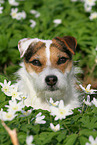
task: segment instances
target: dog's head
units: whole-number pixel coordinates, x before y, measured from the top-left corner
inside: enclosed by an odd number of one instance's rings
[[[64,91],[68,84],[67,79],[67,74],[69,74],[71,70],[72,66],[72,55],[75,54],[76,46],[77,46],[77,42],[75,38],[70,36],[66,36],[61,38],[59,37],[55,37],[54,39],[50,40],[43,40],[36,38],[35,39],[25,38],[19,41],[18,46],[20,53],[21,57],[23,57],[24,61],[25,67],[28,73],[31,77],[31,81],[32,81],[36,90],[42,92],[42,91],[46,92],[51,95],[56,95],[56,92],[60,94]]]

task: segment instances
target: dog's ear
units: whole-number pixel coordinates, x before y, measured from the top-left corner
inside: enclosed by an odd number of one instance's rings
[[[21,39],[18,43],[18,48],[20,52],[20,57],[23,57],[26,51],[29,47],[30,44],[35,45],[38,41],[40,39],[36,38],[33,39],[29,38],[23,38],[25,39]]]
[[[56,41],[58,41],[59,44],[63,46],[63,47],[68,49],[72,54],[75,54],[76,47],[77,45],[77,41],[74,37],[70,36],[65,36],[63,37],[55,37]]]

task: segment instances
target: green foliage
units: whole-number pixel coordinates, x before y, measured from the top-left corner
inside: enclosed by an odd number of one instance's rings
[[[27,1],[19,1],[19,6],[17,6],[19,10],[20,11],[24,10],[26,13],[26,19],[22,20],[18,20],[14,19],[12,19],[11,15],[10,17],[11,9],[16,7],[10,5],[6,0],[4,4],[1,5],[4,7],[3,13],[0,16],[0,68],[1,72],[6,73],[4,74],[10,75],[11,72],[15,72],[16,69],[15,66],[20,60],[19,53],[17,47],[18,41],[23,38],[28,37],[36,38],[34,37],[36,37],[44,39],[52,39],[53,37],[60,36],[70,35],[75,37],[76,38],[78,43],[76,55],[74,56],[74,60],[76,61],[80,60],[79,66],[88,68],[87,69],[87,73],[93,75],[91,76],[97,77],[97,73],[96,72],[97,68],[97,64],[95,61],[97,55],[97,51],[95,50],[97,43],[96,39],[97,37],[96,24],[97,26],[97,19],[95,19],[91,21],[89,18],[89,13],[85,11],[83,3],[78,1],[76,2],[72,2],[69,0],[65,0],[59,1],[61,0],[56,0],[56,2],[53,0],[46,1],[44,0],[38,0],[37,2],[34,0],[33,1],[29,0]],[[33,9],[37,10],[40,14],[40,17],[37,18],[32,14],[29,11]],[[58,18],[62,20],[62,23],[56,27],[54,25],[53,20]],[[33,28],[30,27],[30,23],[29,20],[32,19],[36,22],[36,26]],[[9,66],[13,65],[14,63],[14,67],[9,67]],[[5,68],[8,67],[7,72],[6,72]],[[94,12],[95,11],[95,7],[93,7]]]
[[[85,145],[86,142],[89,142],[89,137],[91,134],[94,138],[94,140],[97,136],[97,107],[93,106],[93,105],[90,107],[83,104],[82,107],[78,108],[75,108],[72,115],[68,116],[64,119],[55,121],[53,116],[50,115],[50,112],[43,110],[40,109],[36,110],[32,110],[31,114],[27,116],[21,117],[22,113],[20,112],[16,112],[19,114],[11,121],[6,121],[7,126],[11,128],[12,129],[16,128],[19,142],[20,145],[25,145],[26,143],[26,139],[27,135],[33,135],[34,138],[33,143],[37,145],[61,145]],[[11,145],[11,141],[9,136],[0,122],[0,144],[3,145],[7,145],[7,144]],[[0,110],[2,107],[5,111],[5,105],[9,103],[8,102],[10,99],[10,97],[6,96],[5,95],[1,90],[0,92]],[[35,124],[35,119],[36,115],[40,112],[42,112],[42,115],[45,115],[45,119],[46,123],[44,124]],[[55,125],[60,124],[60,130],[56,132],[52,131],[50,127],[50,123],[52,123]],[[5,77],[0,75],[0,82],[4,82]],[[22,109],[26,111],[31,109],[31,107],[26,107]]]
[[[19,1],[19,6],[17,6],[20,11],[24,10],[27,16],[26,19],[19,20],[13,19],[10,15],[11,9],[16,7],[10,5],[7,0],[0,6],[4,6],[3,12],[0,16],[0,71],[3,75],[0,75],[0,82],[3,83],[4,79],[10,78],[15,81],[15,80],[12,74],[19,68],[20,56],[17,45],[19,40],[23,38],[29,37],[33,38],[37,37],[41,39],[51,39],[57,36],[63,37],[67,35],[74,36],[77,40],[78,45],[77,46],[76,55],[73,57],[74,61],[79,61],[80,59],[79,66],[87,68],[87,74],[97,78],[97,62],[95,61],[97,58],[97,50],[95,49],[97,45],[97,33],[96,29],[97,25],[97,19],[91,21],[89,18],[89,13],[85,12],[84,8],[83,3],[78,1],[74,3],[69,0],[37,0],[39,1],[31,0]],[[61,120],[55,122],[53,118],[48,111],[38,110],[33,110],[29,116],[21,117],[17,116],[14,120],[5,123],[12,129],[16,128],[20,145],[26,145],[26,138],[27,134],[34,136],[34,144],[39,145],[69,145],[85,145],[86,142],[89,142],[88,138],[91,134],[95,138],[97,135],[97,108],[93,106],[91,107],[86,107],[86,109],[79,108],[82,112],[80,113],[77,108],[73,111],[73,115],[66,117],[66,119],[59,121]],[[5,130],[0,121],[0,145],[11,145],[11,141],[9,135]],[[37,124],[36,126],[34,123],[35,120],[30,120],[35,117],[40,111],[45,116],[46,124],[42,125]],[[0,90],[0,108],[4,108],[5,105],[8,104],[9,98]],[[49,127],[51,122],[56,125],[56,124],[60,123],[61,127],[61,130],[57,132],[53,132]],[[29,12],[33,9],[37,10],[40,13],[40,17],[37,18]],[[62,23],[56,27],[53,22],[54,19],[61,19]],[[33,28],[30,27],[30,19],[36,20],[36,26]],[[31,108],[25,108],[26,111]],[[96,9],[94,6],[93,10],[95,11]],[[18,113],[21,115],[21,112]]]
[[[92,135],[95,139],[97,136],[97,107],[91,106],[93,107],[86,107],[85,111],[81,109],[84,107],[74,109],[73,114],[74,115],[71,115],[62,120],[54,121],[54,117],[50,115],[51,114],[47,111],[41,110],[42,109],[37,110],[33,110],[31,114],[29,116],[21,117],[20,118],[21,112],[18,112],[19,115],[14,119],[11,121],[10,122],[6,121],[6,124],[12,129],[16,128],[20,145],[25,144],[26,144],[26,140],[27,134],[32,135],[33,135],[34,139],[33,143],[37,145],[51,145],[49,144],[56,145],[54,144],[59,145],[63,144],[68,145],[85,145],[85,143],[89,141],[89,136]],[[10,145],[11,143],[10,138],[8,134],[0,123],[0,144],[5,145],[8,143]],[[35,119],[31,120],[40,112],[42,112],[43,115],[45,115],[46,124],[36,124],[35,126]],[[56,124],[60,123],[61,127],[60,131],[54,132],[50,129],[50,124],[51,122],[56,125]],[[4,107],[5,104],[7,104],[8,96],[5,96],[5,100],[2,100],[2,104],[0,107]],[[26,110],[28,110],[32,107],[28,108],[27,107],[23,109]],[[82,110],[81,111],[81,113],[80,113],[78,109]]]

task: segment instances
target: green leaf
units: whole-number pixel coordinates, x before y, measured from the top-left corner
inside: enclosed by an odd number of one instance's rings
[[[18,135],[18,139],[20,144],[24,144],[26,140],[27,134],[23,132],[19,132]]]
[[[78,135],[76,134],[72,134],[68,136],[64,142],[65,145],[75,145],[76,139],[77,141]]]
[[[97,131],[95,130],[88,129],[84,129],[80,131],[79,134],[81,137],[82,135],[88,137],[91,135],[94,137],[96,137],[97,135]]]
[[[66,135],[67,131],[63,131],[61,132],[60,130],[60,133],[57,137],[58,142],[60,142],[66,138]]]
[[[43,132],[38,135],[36,135],[34,136],[35,142],[35,144],[39,145],[37,144],[42,145],[43,145],[47,144],[52,143],[52,139],[58,135],[60,133],[58,132]]]
[[[3,92],[0,91],[0,103],[4,102],[6,97]],[[2,105],[0,105],[0,108],[2,108]],[[4,106],[3,105],[3,107],[4,107]]]
[[[80,136],[79,139],[80,145],[85,145],[86,142],[89,142],[89,139],[83,136]]]
[[[83,117],[83,118],[79,120],[84,124],[82,126],[86,128],[93,129],[97,128],[97,117],[90,118],[89,116],[85,116],[87,117]]]

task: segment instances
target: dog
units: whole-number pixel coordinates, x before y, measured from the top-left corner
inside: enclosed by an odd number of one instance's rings
[[[21,67],[18,72],[19,79],[17,82],[20,92],[21,90],[26,97],[25,102],[26,106],[31,106],[35,109],[37,109],[50,110],[49,99],[51,98],[55,101],[63,100],[64,101],[64,105],[70,105],[70,106],[73,110],[74,108],[79,106],[80,105],[78,97],[78,92],[77,92],[75,84],[76,84],[74,75],[74,71],[73,66],[72,57],[75,53],[77,44],[77,40],[73,37],[69,36],[66,36],[62,37],[56,37],[51,40],[44,40],[36,38],[32,39],[33,38],[25,38],[20,40],[18,44],[18,48],[20,52],[20,57],[23,58],[23,62],[21,63]]]

